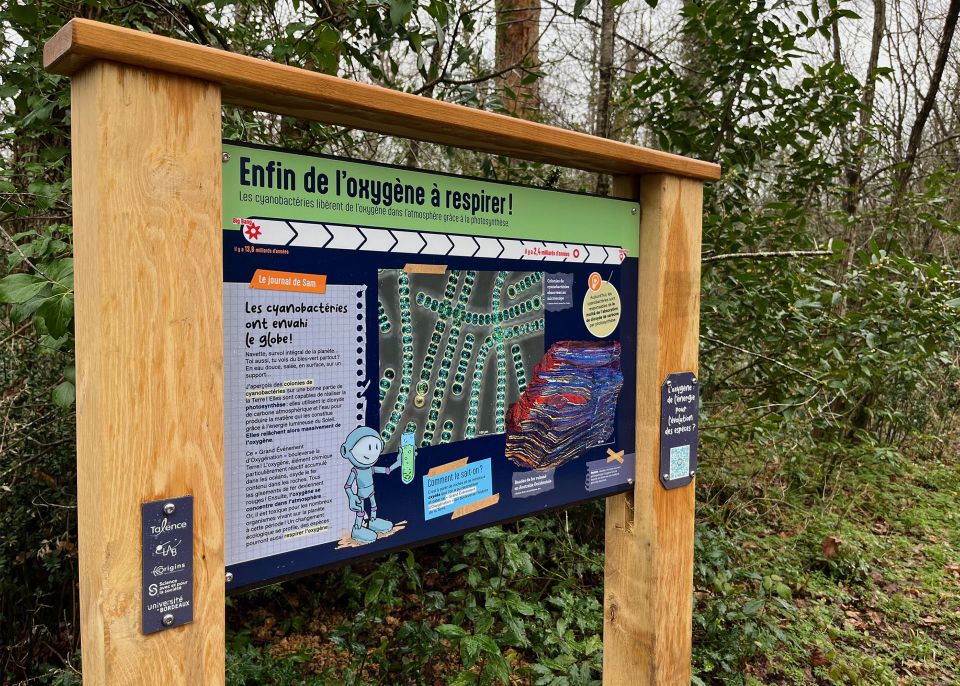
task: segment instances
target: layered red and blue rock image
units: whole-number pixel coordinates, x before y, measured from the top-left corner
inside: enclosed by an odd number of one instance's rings
[[[623,383],[620,359],[621,347],[619,342],[561,341],[552,345],[534,369],[533,377],[518,402],[510,406],[507,419],[506,456],[518,466],[540,470],[557,467],[579,456],[590,448],[607,442],[613,437],[616,406]]]

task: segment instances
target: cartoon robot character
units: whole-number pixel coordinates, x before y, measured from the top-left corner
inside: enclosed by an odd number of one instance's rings
[[[373,474],[389,474],[401,465],[401,455],[390,467],[376,466],[384,445],[379,433],[368,427],[358,427],[349,434],[341,447],[341,456],[349,461],[352,467],[344,487],[349,503],[349,509],[357,514],[352,531],[352,538],[359,543],[369,543],[375,541],[378,533],[385,533],[393,528],[393,522],[378,517],[374,488]],[[366,512],[365,500],[369,500],[369,516]]]

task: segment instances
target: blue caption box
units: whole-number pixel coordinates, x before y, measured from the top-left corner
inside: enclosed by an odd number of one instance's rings
[[[433,476],[423,476],[424,514],[426,520],[453,513],[457,509],[476,501],[492,496],[491,460],[489,458]]]

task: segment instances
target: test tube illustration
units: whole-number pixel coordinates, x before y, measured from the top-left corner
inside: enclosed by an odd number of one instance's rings
[[[401,479],[404,484],[409,484],[413,481],[415,473],[415,458],[416,454],[415,445],[415,433],[411,432],[401,434]]]

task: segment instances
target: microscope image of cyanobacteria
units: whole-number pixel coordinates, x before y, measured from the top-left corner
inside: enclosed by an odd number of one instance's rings
[[[620,346],[619,342],[561,341],[552,345],[535,368],[520,401],[509,408],[505,455],[518,466],[540,470],[559,466],[579,456],[590,448],[607,442],[613,437],[616,407],[623,382],[620,360]]]
[[[449,270],[442,274],[412,273],[391,269],[378,271],[378,321],[380,336],[380,423],[385,453],[400,449],[400,435],[414,433],[417,446],[423,447],[505,432],[508,406],[518,401],[526,386],[533,366],[542,358],[544,347],[543,272]]]

